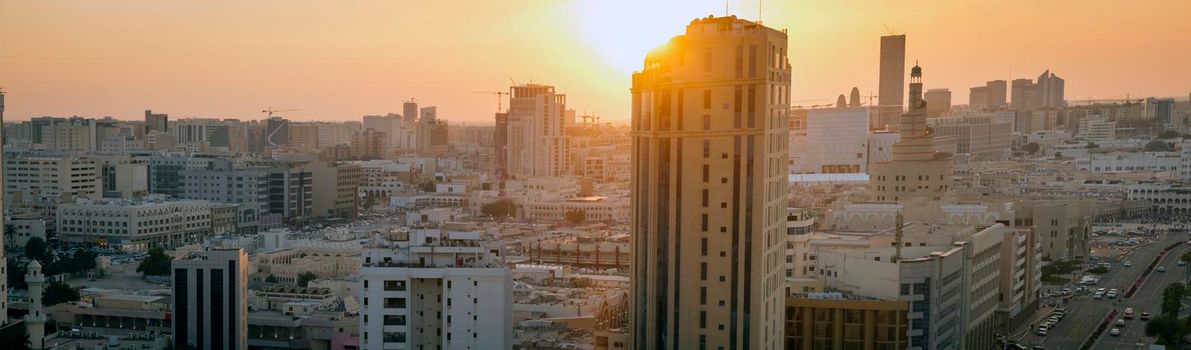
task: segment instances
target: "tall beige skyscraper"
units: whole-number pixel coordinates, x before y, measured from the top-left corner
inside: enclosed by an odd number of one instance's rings
[[[631,341],[633,349],[782,349],[784,294],[781,260],[784,256],[790,66],[787,59],[787,33],[733,17],[704,17],[691,22],[684,33],[647,54],[643,70],[633,75],[632,96],[633,159],[632,178],[633,239]]]
[[[556,92],[553,86],[529,83],[510,87],[510,105],[507,115],[507,144],[506,151],[507,175],[513,178],[524,179],[535,177],[559,177],[568,175],[571,163],[570,154],[570,138],[565,132],[566,127],[573,124],[573,115],[568,114],[566,108],[566,95]]]
[[[878,93],[879,108],[876,129],[884,129],[893,125],[901,114],[904,103],[905,59],[905,35],[881,36],[880,45],[879,80]]]
[[[892,146],[892,161],[870,165],[870,193],[875,201],[903,201],[913,198],[925,198],[929,200],[940,200],[945,192],[950,190],[952,182],[952,154],[935,151],[934,141],[935,133],[926,123],[928,104],[923,98],[922,83],[922,69],[916,65],[911,71],[911,82],[909,86],[909,110],[901,117],[899,126],[900,140]]]

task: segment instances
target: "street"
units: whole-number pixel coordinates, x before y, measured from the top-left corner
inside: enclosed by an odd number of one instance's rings
[[[1162,232],[1152,244],[1139,247],[1129,254],[1127,260],[1132,262],[1133,266],[1125,267],[1119,263],[1114,263],[1109,273],[1101,274],[1102,279],[1099,284],[1090,288],[1118,289],[1120,295],[1115,302],[1118,313],[1131,306],[1139,316],[1141,312],[1157,313],[1160,307],[1162,290],[1170,283],[1180,280],[1184,273],[1183,268],[1176,265],[1177,259],[1188,248],[1182,245],[1170,251],[1158,266],[1165,266],[1169,271],[1165,273],[1152,272],[1149,278],[1130,300],[1124,300],[1124,294],[1145,269],[1162,250],[1173,243],[1184,241],[1188,238],[1182,233],[1171,234]],[[1095,300],[1088,294],[1072,296],[1066,306],[1066,316],[1044,336],[1036,336],[1037,325],[1031,325],[1030,334],[1020,341],[1024,345],[1041,345],[1047,349],[1078,349],[1107,315],[1114,307],[1114,300],[1105,299]],[[1122,337],[1110,337],[1107,328],[1094,349],[1113,349],[1133,346],[1144,334],[1144,323],[1136,318],[1128,321],[1126,326],[1121,329]],[[1045,285],[1044,290],[1056,290],[1066,287],[1076,289],[1075,285],[1070,284],[1063,286]],[[1055,298],[1044,299],[1044,304],[1057,302]]]

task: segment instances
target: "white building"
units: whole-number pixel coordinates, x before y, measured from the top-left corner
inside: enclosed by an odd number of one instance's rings
[[[874,131],[868,137],[868,158],[869,164],[888,162],[892,161],[892,146],[900,140],[900,133],[893,131]]]
[[[212,232],[210,204],[206,201],[184,200],[173,200],[157,196],[148,196],[136,199],[102,199],[96,200],[80,199],[76,202],[62,204],[58,207],[57,224],[59,238],[66,242],[107,246],[128,251],[142,252],[154,247],[171,248],[185,244],[198,242]]]
[[[807,111],[806,132],[806,149],[800,150],[791,149],[791,152],[802,153],[801,164],[796,164],[797,173],[863,173],[867,171],[868,157],[868,139],[869,107],[836,107],[838,108],[814,109]]]
[[[510,349],[512,345],[512,276],[501,260],[498,251],[482,247],[479,232],[445,232],[437,230],[416,230],[394,241],[382,243],[363,253],[364,260],[361,272],[363,283],[360,335],[361,349]]]
[[[822,249],[818,251],[818,276],[828,288],[875,299],[908,301],[912,305],[907,317],[910,323],[909,338],[909,349],[987,348],[992,345],[996,322],[994,315],[1000,306],[999,296],[1002,275],[1001,246],[1006,229],[999,224],[973,233],[957,233],[953,246],[935,245],[896,247]]]
[[[1134,152],[1128,153],[1116,152],[1107,154],[1091,154],[1077,159],[1077,168],[1095,173],[1123,173],[1134,172],[1167,171],[1173,172],[1179,170],[1183,161],[1182,153],[1176,152]]]
[[[1086,117],[1079,120],[1078,136],[1088,141],[1099,143],[1116,139],[1116,121],[1110,121],[1104,117]]]
[[[243,249],[217,249],[194,253],[182,259],[173,262],[173,303],[172,324],[173,346],[178,349],[190,347],[200,350],[227,349],[247,349],[248,319],[247,301],[248,261]]]

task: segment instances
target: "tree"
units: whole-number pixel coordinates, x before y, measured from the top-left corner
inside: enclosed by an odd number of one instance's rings
[[[1037,153],[1040,149],[1040,145],[1032,142],[1027,144],[1023,147],[1023,150],[1027,152],[1028,154],[1033,155]]]
[[[1176,319],[1182,306],[1181,301],[1188,293],[1184,284],[1177,282],[1173,282],[1164,289],[1161,307],[1162,313]]]
[[[154,248],[149,251],[149,255],[141,263],[137,268],[137,272],[141,272],[145,275],[152,275],[163,276],[168,275],[171,269],[172,259],[166,254],[162,248]]]
[[[44,239],[37,237],[32,237],[27,242],[24,248],[25,253],[28,258],[44,262],[49,256],[48,245]]]
[[[273,274],[269,274],[265,279],[265,282],[272,283],[276,283],[278,282],[278,278],[274,275]]]
[[[1180,137],[1180,135],[1177,131],[1171,130],[1167,130],[1162,132],[1157,136],[1157,139],[1171,139],[1175,138]]]
[[[69,266],[74,270],[69,272],[79,272],[94,269],[97,267],[96,260],[99,254],[87,249],[76,249],[71,257]]]
[[[297,285],[301,287],[307,287],[310,282],[318,277],[312,272],[308,271],[303,273],[302,273],[297,276]]]
[[[578,225],[584,223],[586,220],[586,211],[581,209],[574,209],[566,212],[564,216],[567,221],[574,225]]]
[[[1176,319],[1166,315],[1162,315],[1151,319],[1145,324],[1145,335],[1152,337],[1156,337],[1160,339],[1162,343],[1176,350],[1181,348],[1181,340],[1186,333],[1187,327]]]
[[[1164,152],[1170,150],[1170,145],[1164,141],[1155,140],[1146,144],[1144,148],[1146,151],[1155,152]]]
[[[1054,154],[1054,158],[1062,158],[1062,153],[1060,152],[1055,152]]]
[[[43,296],[42,304],[45,306],[50,306],[65,302],[76,301],[80,300],[80,296],[79,289],[61,282],[51,282],[45,289]]]
[[[516,204],[510,198],[503,198],[491,203],[483,205],[481,208],[481,212],[486,216],[497,218],[502,218],[513,217],[516,212]]]

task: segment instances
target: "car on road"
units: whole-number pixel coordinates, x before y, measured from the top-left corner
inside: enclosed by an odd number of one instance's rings
[[[1064,288],[1061,290],[1061,294],[1064,295],[1071,295],[1072,291],[1070,288]]]
[[[1125,267],[1131,267],[1132,265],[1131,261],[1126,261],[1121,264]]]
[[[1120,329],[1116,328],[1112,328],[1109,333],[1112,336],[1120,336],[1121,334]]]
[[[1117,319],[1115,323],[1115,326],[1120,327],[1124,327],[1126,324],[1125,320],[1123,318],[1121,319]]]
[[[1130,319],[1134,318],[1134,309],[1132,308],[1126,308],[1123,313],[1124,320],[1125,319]]]
[[[1105,298],[1110,299],[1116,299],[1116,298],[1118,294],[1114,291],[1111,291],[1105,294]]]
[[[1108,290],[1105,288],[1099,288],[1094,292],[1099,293],[1103,294]]]
[[[1150,313],[1146,312],[1142,312],[1140,315],[1140,319],[1144,321],[1145,320],[1150,320],[1151,316]]]
[[[1039,327],[1036,332],[1037,335],[1040,336],[1046,336],[1047,334],[1048,328],[1044,326],[1043,327]]]
[[[1093,298],[1096,299],[1101,299],[1104,297],[1104,293],[1098,292],[1097,292],[1093,294]]]
[[[1166,268],[1164,266],[1160,266],[1157,268],[1157,272],[1162,273],[1166,272]]]
[[[1182,260],[1179,260],[1177,263],[1178,266],[1185,266],[1186,264],[1186,262]]]

